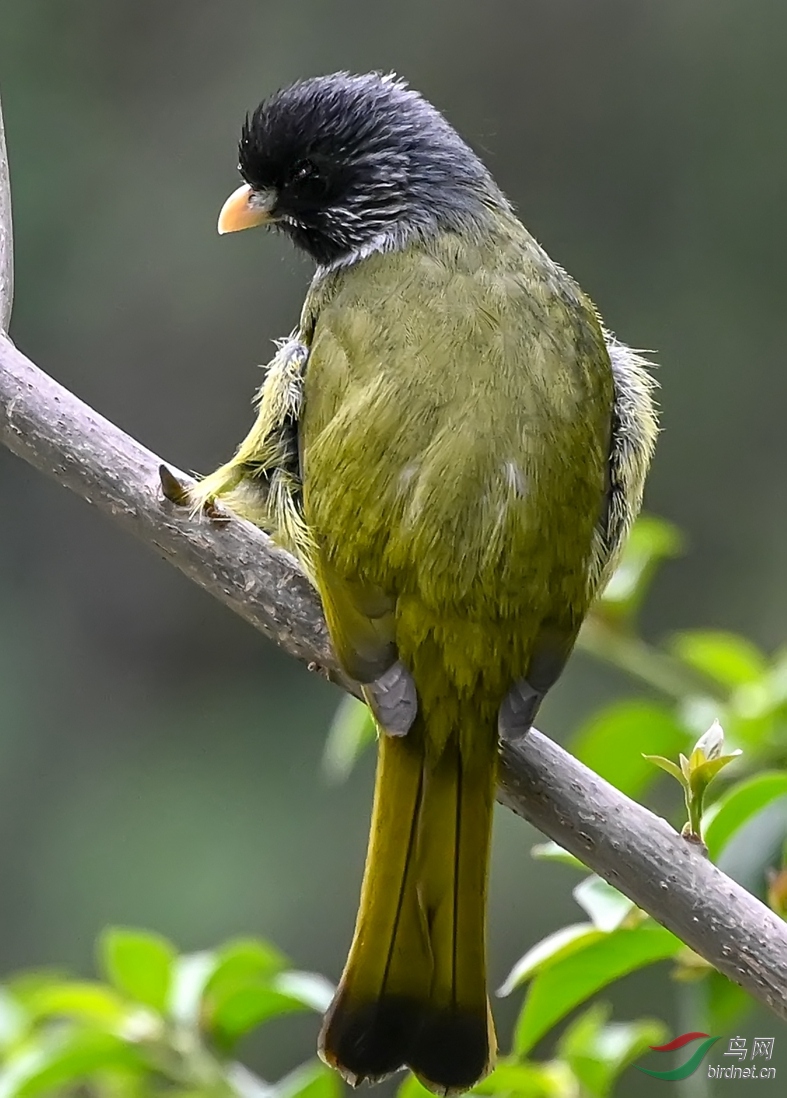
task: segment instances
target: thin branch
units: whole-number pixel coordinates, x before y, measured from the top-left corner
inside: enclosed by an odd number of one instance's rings
[[[252,525],[236,518],[220,525],[189,517],[187,510],[165,500],[160,490],[159,459],[45,374],[0,334],[0,440],[13,452],[115,519],[192,579],[297,658],[341,678],[330,645],[318,597],[293,558]],[[534,730],[518,744],[502,746],[500,800],[581,859],[711,963],[787,1020],[787,924],[708,861],[696,846],[682,839],[667,823],[619,792],[543,735]],[[3,241],[10,245],[10,205],[3,206],[4,152],[0,140],[0,260],[11,253],[2,251]],[[10,280],[0,284],[0,317],[6,319],[10,310]]]
[[[2,109],[0,105],[0,332],[8,330],[11,315],[13,299],[13,243],[10,181]]]

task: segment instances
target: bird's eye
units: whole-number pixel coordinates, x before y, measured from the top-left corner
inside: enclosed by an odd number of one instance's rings
[[[320,173],[318,167],[310,160],[306,159],[296,163],[291,172],[291,182],[296,183],[302,183],[308,181],[317,179]]]

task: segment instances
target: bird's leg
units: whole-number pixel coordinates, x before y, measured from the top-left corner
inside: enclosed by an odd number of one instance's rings
[[[542,623],[534,643],[526,675],[515,681],[501,704],[498,714],[498,732],[500,740],[512,742],[526,735],[532,726],[540,706],[547,692],[561,674],[575,642],[578,626],[573,622],[560,622],[551,621]]]

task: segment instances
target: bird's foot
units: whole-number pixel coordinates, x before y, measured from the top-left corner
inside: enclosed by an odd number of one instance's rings
[[[543,692],[537,690],[523,677],[515,682],[501,704],[498,716],[498,734],[501,741],[514,742],[522,738],[529,732],[544,696]]]
[[[398,660],[377,679],[363,687],[364,694],[378,724],[385,733],[392,736],[403,736],[408,733],[417,715],[418,703],[415,683],[411,674],[401,661]]]
[[[162,493],[165,498],[178,507],[188,508],[193,515],[202,514],[212,521],[221,524],[229,522],[232,515],[219,503],[218,494],[211,482],[214,475],[196,483],[185,483],[173,474],[167,466],[162,464],[159,468],[159,475]]]

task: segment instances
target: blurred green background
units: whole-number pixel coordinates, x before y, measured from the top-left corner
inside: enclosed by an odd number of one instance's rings
[[[787,322],[787,144],[787,7],[778,0],[745,5],[728,0],[406,0],[268,3],[263,0],[6,0],[0,8],[0,75],[14,190],[18,292],[12,334],[23,351],[96,408],[178,466],[207,472],[227,456],[250,424],[250,400],[273,344],[295,323],[310,271],[282,239],[257,233],[219,240],[214,227],[219,205],[236,183],[236,144],[241,118],[264,94],[299,76],[335,70],[395,69],[436,103],[484,158],[534,234],[595,299],[609,326],[628,342],[657,351],[664,427],[646,505],[684,528],[691,553],[661,576],[644,621],[650,636],[691,624],[740,630],[768,648],[781,639],[787,610],[784,411]],[[270,936],[301,966],[338,976],[353,925],[371,793],[371,759],[343,787],[329,787],[318,770],[324,735],[338,695],[87,507],[3,451],[0,464],[0,973],[44,963],[90,970],[93,938],[108,923],[147,925],[194,949],[242,932]],[[581,917],[570,896],[573,875],[529,860],[534,833],[500,810],[492,881],[491,967],[498,982],[523,950],[559,924]],[[542,726],[559,739],[601,701],[631,686],[579,656],[543,711]],[[313,1039],[313,1021],[286,1021],[250,1050],[250,1060],[271,1076],[303,1058]],[[663,970],[626,979],[613,995],[619,1017],[662,1012],[681,1031]],[[514,1007],[499,1009],[504,1043]],[[638,1076],[620,1093],[651,1092]]]

